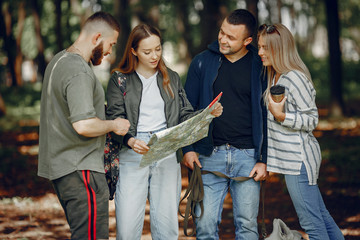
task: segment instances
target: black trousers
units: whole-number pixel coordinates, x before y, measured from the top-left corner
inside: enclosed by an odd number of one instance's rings
[[[71,173],[65,176],[52,181],[55,191],[64,210],[67,221],[70,227],[71,235],[71,239],[81,240],[84,239],[92,240],[99,239],[109,239],[109,205],[108,201],[109,197],[109,192],[105,176],[105,174],[87,170],[82,170]]]

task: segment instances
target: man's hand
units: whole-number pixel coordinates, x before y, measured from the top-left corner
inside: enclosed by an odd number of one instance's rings
[[[102,120],[96,117],[88,119],[80,120],[76,122],[72,123],[72,125],[75,131],[80,135],[87,137],[97,137],[105,134],[112,131],[116,134],[120,135],[124,135],[128,132],[130,125],[129,121],[125,119],[118,118],[114,120]]]
[[[249,177],[253,177],[255,173],[257,175],[254,178],[255,181],[261,181],[266,180],[267,176],[268,176],[268,172],[266,170],[266,164],[262,163],[256,163],[254,167],[250,173]]]
[[[129,121],[127,119],[117,118],[114,121],[113,119],[114,128],[113,132],[118,135],[122,135],[123,136],[128,132],[130,125]]]
[[[218,117],[222,114],[223,110],[223,105],[222,107],[221,103],[217,102],[215,105],[215,107],[211,113],[213,116]]]
[[[193,151],[189,151],[191,152],[188,152],[184,155],[182,163],[187,167],[193,170],[194,164],[193,166],[194,161],[201,169],[202,167],[200,161],[199,161],[197,153]]]

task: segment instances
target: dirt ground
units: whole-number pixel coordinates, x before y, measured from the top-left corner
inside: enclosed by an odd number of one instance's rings
[[[66,222],[63,211],[56,197],[51,188],[50,184],[45,181],[38,186],[42,189],[32,189],[31,191],[39,191],[44,193],[37,196],[29,197],[21,197],[17,196],[9,197],[5,197],[0,200],[0,239],[66,239],[70,237],[69,227]],[[359,194],[355,194],[358,189],[347,189],[348,194],[344,194],[343,189],[331,188],[323,188],[323,194],[326,205],[343,232],[347,240],[356,239],[360,239],[360,223]],[[268,181],[266,187],[265,216],[265,221],[268,233],[272,232],[272,220],[275,218],[281,218],[292,229],[301,230],[295,211],[292,205],[281,178],[274,174]],[[220,239],[234,239],[234,227],[232,221],[232,205],[231,198],[228,194],[224,204],[223,219],[220,228]],[[114,201],[110,201],[109,207],[110,221],[110,239],[115,239],[116,234],[115,225],[115,212]],[[142,239],[151,239],[149,224],[149,209],[147,205],[143,234]],[[195,237],[185,237],[183,231],[183,219],[179,215],[180,229],[180,234],[179,239],[195,239]],[[184,191],[187,184],[186,174],[184,170],[183,187]],[[183,213],[185,210],[185,201],[180,208]]]

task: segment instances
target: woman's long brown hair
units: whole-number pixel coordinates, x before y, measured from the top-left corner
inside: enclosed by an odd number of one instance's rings
[[[131,50],[132,48],[136,51],[138,48],[140,41],[151,36],[151,35],[155,35],[159,37],[161,42],[162,38],[160,32],[157,28],[146,24],[139,24],[132,30],[128,39],[124,54],[117,68],[116,68],[111,72],[118,71],[127,74],[134,72],[137,66],[138,62],[137,56],[133,55]],[[161,55],[157,68],[160,72],[163,78],[163,86],[168,95],[174,98],[174,94],[170,84],[170,80],[166,64]]]

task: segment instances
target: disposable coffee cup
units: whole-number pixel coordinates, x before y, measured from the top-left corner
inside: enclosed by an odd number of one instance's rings
[[[284,97],[285,89],[286,88],[282,85],[275,85],[270,88],[271,98],[272,96],[273,101],[278,103],[281,102]]]

